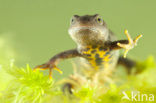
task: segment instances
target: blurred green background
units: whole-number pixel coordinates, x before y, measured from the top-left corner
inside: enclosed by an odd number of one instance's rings
[[[156,23],[156,0],[0,0],[0,50],[1,56],[0,61],[1,63],[4,59],[8,60],[13,58],[18,66],[25,66],[25,64],[29,63],[31,67],[45,62],[51,58],[55,54],[68,49],[77,47],[68,34],[68,29],[70,21],[71,16],[75,14],[82,15],[89,14],[93,14],[97,13],[101,15],[106,22],[109,28],[117,35],[118,39],[125,39],[126,37],[124,34],[124,29],[128,29],[133,38],[139,34],[143,34],[143,38],[140,39],[138,46],[129,52],[128,57],[140,60],[145,59],[148,55],[152,55],[156,57],[156,31],[155,27]],[[69,60],[61,62],[59,66],[65,73],[62,75],[58,75],[58,73],[55,73],[56,78],[66,76],[72,72],[72,66]],[[7,58],[2,56],[7,53]]]

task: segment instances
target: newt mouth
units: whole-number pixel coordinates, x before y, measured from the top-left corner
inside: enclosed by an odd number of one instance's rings
[[[89,33],[96,33],[94,34],[99,33],[99,30],[96,28],[92,27],[88,27],[84,26],[85,27],[71,27],[73,28],[69,29],[69,33],[72,34],[80,34],[78,33],[82,34],[81,33],[83,34],[86,33],[84,34]]]

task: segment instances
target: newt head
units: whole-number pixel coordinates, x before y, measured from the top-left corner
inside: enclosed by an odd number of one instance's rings
[[[68,30],[71,37],[77,44],[81,46],[92,45],[99,44],[103,43],[108,40],[109,33],[109,29],[107,28],[106,24],[101,17],[97,14],[93,15],[86,15],[82,16],[74,15],[72,18],[70,22],[71,22],[70,25],[69,30]]]

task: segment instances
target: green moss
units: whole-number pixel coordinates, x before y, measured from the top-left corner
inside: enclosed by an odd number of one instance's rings
[[[26,68],[19,68],[13,65],[9,66],[1,66],[4,67],[0,69],[0,73],[4,75],[0,75],[0,82],[3,86],[4,88],[0,90],[0,103],[115,103],[131,103],[132,101],[124,99],[122,99],[123,95],[122,91],[125,91],[130,98],[131,96],[131,92],[134,91],[139,91],[141,95],[142,94],[152,94],[156,95],[156,66],[153,57],[149,57],[148,59],[142,62],[138,62],[138,66],[134,69],[141,71],[138,75],[127,76],[126,80],[118,85],[118,82],[115,81],[107,86],[95,87],[97,86],[91,87],[88,82],[83,85],[83,86],[78,89],[74,90],[72,95],[68,94],[65,95],[61,90],[61,86],[57,84],[57,82],[53,80],[49,80],[48,76],[47,75],[43,75],[43,73],[38,71],[34,72],[27,64]],[[118,78],[122,81],[123,78]],[[146,101],[143,102],[146,103]],[[3,77],[3,82],[2,80]]]

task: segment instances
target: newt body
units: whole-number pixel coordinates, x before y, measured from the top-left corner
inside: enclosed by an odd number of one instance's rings
[[[36,69],[41,69],[46,70],[44,69],[49,69],[50,72],[49,73],[50,78],[53,78],[51,77],[52,71],[52,69],[59,71],[61,74],[61,70],[57,67],[57,65],[61,59],[62,60],[69,58],[78,57],[85,59],[84,63],[88,64],[91,67],[88,67],[97,71],[103,69],[113,69],[118,64],[123,64],[117,60],[121,60],[119,57],[118,50],[123,48],[124,49],[126,50],[124,57],[126,56],[127,52],[135,46],[137,41],[141,36],[140,34],[136,39],[132,40],[129,34],[128,35],[128,31],[125,31],[125,33],[128,38],[128,40],[116,40],[116,38],[114,34],[108,28],[102,18],[97,14],[94,15],[86,15],[82,16],[74,15],[71,20],[69,31],[69,33],[71,37],[77,44],[77,48],[75,49],[68,50],[60,53],[51,58],[49,61],[43,64],[36,67]],[[124,66],[125,65],[129,68],[130,68],[136,64],[133,61],[128,61],[128,63],[126,62],[124,62]],[[133,65],[129,66],[128,67],[129,62]],[[124,59],[127,60],[125,58],[122,58],[122,62]]]

